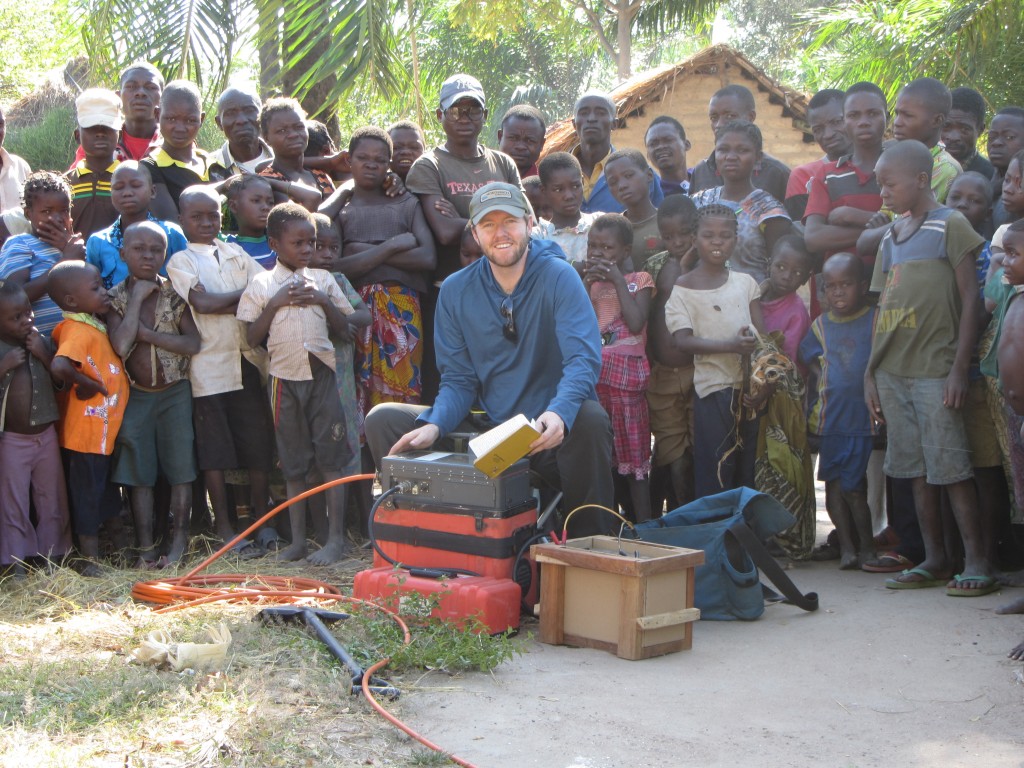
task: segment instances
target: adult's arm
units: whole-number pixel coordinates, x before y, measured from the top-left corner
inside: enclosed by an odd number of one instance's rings
[[[825,216],[818,214],[808,214],[805,219],[805,241],[809,251],[820,253],[835,251],[847,251],[856,247],[859,235],[863,232],[863,228],[855,228],[828,224]]]
[[[420,201],[426,221],[436,241],[442,245],[454,245],[460,242],[462,234],[469,219],[448,216],[441,212],[436,205],[439,201],[445,200],[442,195],[428,194],[419,196]]]

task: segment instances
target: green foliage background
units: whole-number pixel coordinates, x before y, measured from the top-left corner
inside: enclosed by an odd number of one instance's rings
[[[494,143],[498,119],[510,105],[526,101],[537,105],[551,121],[565,117],[578,94],[589,88],[612,88],[616,83],[616,67],[585,19],[579,0],[183,0],[0,0],[0,44],[5,64],[0,70],[0,104],[7,108],[75,57],[89,52],[91,72],[80,85],[109,84],[114,71],[138,56],[162,62],[167,78],[184,75],[201,82],[210,101],[228,79],[263,79],[263,93],[296,92],[317,81],[310,98],[336,116],[335,129],[343,137],[366,122],[384,125],[401,117],[421,120],[432,144],[441,137],[433,114],[441,81],[456,70],[473,73],[483,82],[491,110],[483,141]],[[729,42],[786,85],[808,91],[870,78],[892,94],[908,80],[925,74],[941,78],[951,86],[970,85],[982,91],[993,109],[1024,102],[1024,45],[1024,4],[1018,0],[727,0],[692,24],[667,23],[689,3],[706,11],[707,0],[645,0],[645,10],[635,22],[632,55],[634,72],[680,60],[714,40]],[[69,112],[61,105],[34,112],[30,121],[10,123],[6,145],[38,167],[65,167],[72,124]],[[211,118],[199,141],[211,148],[221,141]],[[614,18],[605,15],[605,36],[614,36]],[[140,17],[160,20],[140,33]],[[282,63],[293,71],[274,74]]]

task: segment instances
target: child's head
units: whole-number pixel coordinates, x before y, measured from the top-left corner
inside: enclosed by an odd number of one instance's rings
[[[971,159],[976,152],[976,143],[986,124],[986,106],[983,96],[977,91],[967,87],[958,87],[951,90],[951,109],[947,116],[941,132],[941,139],[947,151],[962,165]]]
[[[1002,108],[994,117],[989,128],[987,139],[987,149],[990,162],[1001,173],[1005,173],[1009,163],[1014,154],[1024,149],[1024,109],[1014,106]]]
[[[202,106],[202,97],[196,85],[188,80],[175,80],[164,86],[160,101],[159,124],[163,144],[174,149],[183,150],[189,149],[193,144],[205,118]]]
[[[47,223],[61,228],[70,229],[70,211],[71,189],[65,177],[52,171],[37,171],[27,177],[22,190],[22,202],[24,214],[30,225],[34,234],[38,234],[40,227]]]
[[[885,151],[877,162],[875,170],[884,206],[894,213],[900,215],[911,210],[930,194],[931,176],[934,162],[930,150],[921,142],[911,139],[906,139],[895,144]]]
[[[1003,241],[1004,256],[1002,265],[1007,282],[1015,286],[1024,284],[1024,220],[1017,220],[1010,225],[1004,234]]]
[[[657,220],[659,234],[664,243],[670,256],[675,259],[680,259],[690,250],[693,245],[698,216],[697,209],[691,198],[686,195],[675,194],[666,197],[658,209]]]
[[[761,159],[763,143],[761,131],[752,123],[744,121],[734,121],[723,124],[716,133],[715,152],[715,164],[718,172],[724,180],[749,180],[757,163]]]
[[[833,255],[825,261],[822,270],[822,283],[824,294],[828,301],[832,313],[840,317],[855,314],[863,305],[868,286],[865,267],[861,259],[855,255],[847,252],[841,252]]]
[[[768,277],[772,292],[778,296],[788,295],[798,290],[810,277],[813,265],[813,260],[801,235],[790,234],[781,237],[774,243],[768,273]]]
[[[616,213],[606,213],[595,219],[590,228],[588,235],[587,262],[605,261],[617,265],[622,273],[627,271],[632,250],[633,232],[632,224],[624,215]]]
[[[54,265],[48,274],[47,289],[49,296],[64,312],[92,314],[105,314],[111,305],[99,272],[95,266],[79,260],[65,260]]]
[[[312,214],[302,206],[292,202],[284,202],[271,209],[267,224],[268,245],[276,252],[278,262],[293,270],[299,270],[309,265],[316,249],[317,232]]]
[[[642,205],[646,199],[649,203],[649,187],[654,175],[641,151],[633,149],[624,149],[612,153],[605,162],[604,169],[605,179],[614,198],[622,205],[629,209]]]
[[[557,217],[561,220],[578,220],[583,200],[583,192],[582,171],[578,160],[568,152],[555,152],[546,156],[538,166],[539,176],[547,204],[553,217]]]
[[[331,270],[341,255],[341,235],[336,223],[323,213],[314,213],[313,218],[316,237],[316,244],[314,254],[310,262],[311,267],[319,269]]]
[[[712,130],[716,134],[721,127],[730,122],[741,121],[753,123],[756,119],[756,103],[752,92],[746,87],[736,84],[731,84],[720,89],[711,98],[708,109]]]
[[[263,137],[273,151],[275,155],[295,159],[303,157],[308,141],[308,133],[305,120],[307,115],[297,100],[291,98],[277,97],[266,100],[260,114],[260,126]]]
[[[22,286],[12,281],[0,282],[0,339],[10,344],[22,344],[33,330],[34,316],[30,301]]]
[[[163,229],[153,221],[145,220],[128,225],[124,230],[121,251],[121,257],[133,277],[140,280],[154,281],[166,258],[167,236]]]
[[[949,89],[941,82],[933,78],[924,77],[914,80],[903,88],[897,98],[893,126],[893,136],[898,140],[912,139],[922,143],[929,148],[933,147],[938,143],[947,116],[953,106]]]
[[[263,177],[251,174],[243,174],[232,179],[224,189],[224,193],[228,201],[228,207],[237,222],[240,234],[251,237],[259,237],[265,233],[267,218],[275,203],[273,191],[268,181]]]
[[[543,186],[539,176],[540,175],[526,176],[522,180],[522,187],[535,213],[535,220],[542,218],[547,219],[551,219],[551,211],[543,191]]]
[[[179,198],[179,219],[184,234],[189,243],[211,245],[220,233],[221,225],[221,203],[219,195],[213,187],[206,185],[194,185],[184,189]]]
[[[483,252],[473,233],[472,222],[468,222],[462,233],[460,241],[460,263],[462,267],[466,267],[483,257]]]
[[[980,228],[990,214],[993,198],[991,181],[981,174],[973,171],[969,171],[962,174],[955,179],[949,189],[946,201],[946,206],[960,211],[968,220],[975,229]]]
[[[76,99],[76,111],[78,127],[75,132],[75,138],[81,144],[85,157],[89,160],[108,164],[112,163],[124,117],[121,110],[121,101],[115,92],[100,88],[90,88],[82,92]]]
[[[503,117],[498,133],[499,150],[512,158],[519,170],[520,174],[524,175],[536,165],[545,142],[546,124],[542,114],[537,108],[526,104],[519,104],[509,109]]]
[[[139,61],[128,65],[120,74],[118,96],[120,97],[124,114],[128,119],[141,122],[156,121],[164,84],[164,78],[155,66],[147,62]]]
[[[1024,149],[1014,154],[1005,172],[1002,182],[1002,190],[1001,201],[1006,211],[1015,219],[1024,217]]]
[[[716,267],[723,267],[731,256],[736,243],[738,224],[736,213],[732,208],[720,203],[713,203],[698,209],[697,215],[696,244],[699,259],[706,264]]]
[[[116,211],[122,216],[133,217],[141,215],[145,217],[154,194],[154,189],[151,175],[147,167],[134,160],[128,160],[120,163],[113,173],[111,179],[111,202]]]
[[[824,89],[817,92],[808,102],[807,115],[807,123],[816,142],[830,160],[836,160],[850,152],[851,140],[845,129],[843,107],[846,93],[837,89]]]
[[[402,120],[394,123],[388,127],[387,132],[391,139],[393,148],[390,169],[404,180],[413,163],[425,152],[425,139],[421,128],[417,123],[407,120]]]
[[[871,148],[879,148],[882,144],[888,120],[888,108],[885,95],[876,84],[866,81],[860,81],[847,89],[843,107],[845,128],[854,147]]]
[[[653,119],[645,134],[644,142],[647,159],[663,174],[673,178],[686,177],[687,171],[686,153],[691,147],[682,124],[676,118],[666,115],[661,115]]]
[[[364,126],[353,132],[349,144],[349,162],[355,185],[364,190],[380,190],[387,176],[393,151],[393,147],[390,136],[383,130],[374,126]]]
[[[306,124],[308,139],[304,155],[308,157],[321,157],[334,154],[336,148],[326,125],[320,121],[307,119]]]

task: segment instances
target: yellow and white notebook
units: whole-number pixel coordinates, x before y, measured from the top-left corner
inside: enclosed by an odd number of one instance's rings
[[[468,446],[474,458],[474,467],[493,479],[529,452],[529,446],[540,434],[533,421],[529,420],[522,414],[518,414],[505,422],[469,441]]]

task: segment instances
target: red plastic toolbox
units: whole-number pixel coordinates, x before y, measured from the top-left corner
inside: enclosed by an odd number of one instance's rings
[[[458,569],[496,578],[512,578],[515,556],[535,531],[537,509],[532,499],[520,505],[518,512],[506,512],[504,516],[492,511],[462,509],[419,505],[415,510],[399,507],[389,509],[385,503],[376,510],[373,523],[373,533],[378,545],[387,555],[403,565],[417,567]],[[391,565],[375,551],[374,566],[379,567]]]
[[[521,592],[519,585],[509,579],[462,576],[446,579],[435,579],[413,576],[404,571],[386,567],[364,570],[355,575],[353,597],[378,602],[406,616],[416,611],[402,610],[408,603],[408,595],[415,593],[427,597],[438,596],[438,606],[431,615],[438,618],[460,622],[477,616],[490,634],[495,634],[518,628],[519,624]]]

